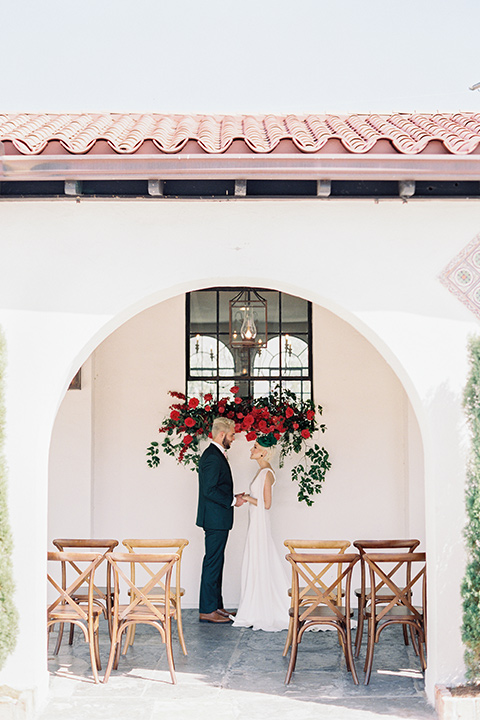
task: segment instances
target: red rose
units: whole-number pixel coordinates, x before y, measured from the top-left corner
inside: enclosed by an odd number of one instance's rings
[[[197,407],[199,403],[199,401],[198,399],[193,397],[189,401],[188,406],[193,409]]]
[[[197,435],[201,435],[203,434],[203,430],[204,429],[201,428],[197,429],[196,433]]]
[[[242,402],[242,398],[238,397],[237,396],[234,400],[234,401],[236,404],[240,404]]]
[[[229,390],[233,393],[231,394],[235,394],[238,393],[239,389],[239,386],[234,386]]]
[[[211,411],[211,407],[210,405],[206,405],[205,407],[205,411],[209,412]]]
[[[229,411],[227,414],[227,416],[229,419],[233,419],[235,415],[233,411]]]
[[[289,418],[293,416],[294,414],[294,412],[292,408],[288,406],[285,412],[286,417]]]
[[[296,422],[293,423],[293,427],[296,431],[297,430],[299,426],[300,425]]]
[[[236,433],[240,433],[241,431],[241,425],[240,423],[236,423],[235,426],[235,431]]]
[[[267,423],[264,421],[266,420],[261,420],[258,425],[259,429],[263,432],[266,432],[267,430]]]
[[[301,432],[302,437],[306,439],[310,437],[310,431],[307,429],[303,429]]]
[[[180,418],[180,414],[177,410],[173,410],[170,414],[170,418],[175,421],[179,419]]]
[[[251,431],[246,434],[246,439],[247,441],[251,441],[256,440],[256,433],[252,431]]]
[[[204,396],[204,398],[205,402],[209,402],[213,399],[213,395],[209,393]]]
[[[250,426],[254,423],[254,419],[253,415],[249,413],[245,416],[244,423],[245,426]]]
[[[314,416],[315,418],[315,413],[313,410],[309,410],[308,412],[307,410],[306,416],[309,421],[313,420]]]
[[[184,445],[188,445],[193,441],[193,437],[191,435],[187,434],[186,434],[183,439],[183,441]]]
[[[244,414],[241,412],[237,412],[237,417],[238,419],[242,419],[244,418]]]
[[[280,440],[280,434],[278,432],[274,432],[274,436],[278,442],[279,438]]]
[[[222,405],[221,404],[218,408],[218,412],[220,413],[224,413],[225,411],[225,407]]]
[[[194,419],[190,417],[187,417],[185,420],[185,425],[190,428],[194,427],[196,423]]]

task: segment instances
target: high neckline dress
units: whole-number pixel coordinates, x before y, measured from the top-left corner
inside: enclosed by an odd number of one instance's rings
[[[264,508],[264,486],[268,471],[276,474],[269,468],[262,468],[250,484],[250,495],[257,499],[257,505],[249,504],[249,523],[242,565],[241,580],[241,599],[233,626],[238,627],[253,627],[253,630],[262,630],[270,632],[280,631],[288,628],[290,603],[288,593],[290,583],[286,561],[281,559],[273,540],[271,533],[269,510]]]

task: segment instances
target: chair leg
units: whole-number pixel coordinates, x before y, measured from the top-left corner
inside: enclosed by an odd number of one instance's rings
[[[119,645],[118,631],[114,627],[112,634],[110,651],[107,666],[103,680],[103,684],[107,683],[112,669]]]
[[[423,647],[424,639],[420,633],[416,633],[416,639],[418,643],[419,651],[419,655],[421,663],[422,669],[424,672],[426,669],[426,661]]]
[[[98,670],[98,664],[99,658],[96,653],[97,649],[96,647],[95,630],[91,623],[88,628],[88,640],[90,653],[90,657],[94,681],[97,685],[99,683]]]
[[[284,658],[287,654],[292,641],[293,619],[291,616],[289,620],[289,625],[288,629],[287,636],[283,652],[283,656]]]
[[[363,629],[365,617],[364,616],[364,608],[365,604],[363,599],[360,596],[358,600],[357,625],[355,640],[355,657],[359,657],[363,635]]]
[[[172,645],[171,624],[170,618],[167,613],[165,624],[165,640],[167,659],[169,667],[172,683],[176,684],[176,679],[174,662],[173,655]]]
[[[348,669],[351,673],[355,685],[358,685],[359,683],[353,656],[351,637],[351,631],[347,627],[345,632],[346,636],[344,644],[344,652],[346,660],[346,664]]]
[[[62,622],[60,623],[59,624],[59,629],[58,633],[57,640],[54,652],[54,655],[58,655],[58,654],[61,644],[63,636],[64,628],[64,623]]]
[[[291,651],[289,664],[285,680],[285,684],[289,684],[292,674],[295,668],[298,648],[298,632],[299,628],[298,617],[294,617],[293,620],[292,634],[291,645]]]
[[[177,627],[179,639],[180,644],[184,655],[187,656],[187,652],[184,638],[181,611],[181,606],[179,602],[176,608],[177,612]]]
[[[365,677],[364,684],[366,685],[369,683],[373,661],[374,648],[375,642],[375,626],[374,619],[375,618],[371,617],[368,624],[368,635],[367,650],[364,668],[365,673]]]
[[[404,643],[407,647],[409,644],[408,633],[408,629],[406,625],[403,625],[403,629]],[[412,637],[412,643],[413,641],[413,635]]]
[[[128,627],[125,634],[125,640],[123,652],[123,655],[126,655],[127,652],[129,647],[133,644],[135,636],[135,631],[136,625],[132,624],[128,626]]]
[[[73,645],[74,635],[74,623],[70,624],[69,640],[69,644],[70,646]]]

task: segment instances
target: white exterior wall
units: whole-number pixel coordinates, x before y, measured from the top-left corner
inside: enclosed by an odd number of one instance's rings
[[[54,420],[71,376],[106,336],[137,312],[189,290],[212,285],[247,285],[272,287],[304,297],[336,313],[367,338],[386,359],[403,384],[419,422],[425,453],[425,515],[426,545],[429,558],[429,665],[426,685],[431,697],[434,682],[459,680],[463,675],[459,581],[463,571],[462,533],[465,436],[461,408],[461,394],[467,367],[465,347],[467,335],[478,327],[474,317],[438,283],[437,275],[450,259],[480,231],[480,204],[470,201],[323,201],[319,200],[269,201],[65,201],[5,201],[0,204],[0,322],[4,327],[8,344],[7,411],[7,459],[10,470],[10,510],[15,542],[17,600],[21,615],[21,630],[17,649],[0,675],[0,683],[45,692],[47,675],[44,623],[45,551],[47,544],[47,487],[49,447]],[[329,446],[337,431],[355,435],[355,423],[336,430],[335,388],[330,388]],[[324,508],[335,485],[332,473],[317,506]],[[144,437],[140,447],[132,447],[131,459],[143,468]],[[402,507],[410,504],[415,481],[410,474]],[[317,380],[315,393],[326,408],[327,391]],[[375,401],[366,389],[355,387],[355,403],[360,403],[356,391]],[[30,602],[32,585],[38,601],[33,613]],[[163,409],[160,401],[152,403],[161,418]],[[403,511],[414,526],[421,520]],[[108,406],[108,387],[104,387],[104,408]],[[404,402],[403,416],[409,417],[408,404]],[[99,520],[94,513],[92,531]],[[344,459],[336,461],[337,473]],[[368,354],[367,345],[358,351]]]

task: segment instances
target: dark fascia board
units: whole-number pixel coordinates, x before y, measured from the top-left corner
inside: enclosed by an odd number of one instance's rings
[[[317,179],[340,180],[480,180],[480,154],[463,155],[427,154],[412,155],[390,154],[369,154],[357,155],[346,153],[342,154],[278,154],[252,155],[238,154],[208,155],[188,154],[164,155],[157,154],[147,155],[0,155],[0,181],[106,180],[161,179],[206,179],[313,180]]]

